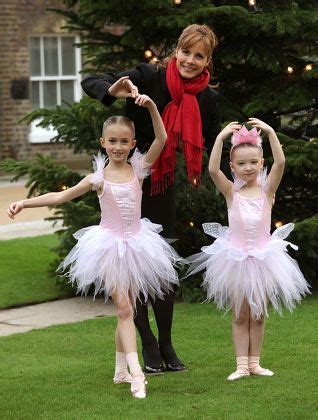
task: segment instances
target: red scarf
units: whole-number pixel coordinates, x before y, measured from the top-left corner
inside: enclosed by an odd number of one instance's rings
[[[172,100],[166,106],[163,112],[162,119],[167,132],[167,140],[164,148],[161,154],[153,166],[151,191],[152,195],[163,193],[168,186],[174,183],[174,175],[176,160],[176,150],[179,145],[181,147],[185,157],[188,178],[190,182],[196,185],[200,184],[203,148],[204,140],[202,134],[202,127],[200,111],[196,95],[207,87],[210,79],[210,72],[205,68],[201,74],[192,79],[184,79],[182,78],[176,65],[176,59],[172,59],[167,66],[166,79],[167,84]]]

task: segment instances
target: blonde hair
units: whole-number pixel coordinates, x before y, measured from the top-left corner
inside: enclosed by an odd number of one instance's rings
[[[113,117],[109,117],[103,124],[102,135],[102,137],[104,137],[104,133],[105,131],[109,126],[117,124],[122,125],[127,127],[131,130],[132,136],[134,139],[135,137],[135,127],[133,121],[128,118],[129,117],[123,116],[111,116]]]
[[[209,69],[212,73],[212,54],[214,50],[218,45],[218,41],[216,35],[211,28],[207,25],[192,24],[186,27],[181,34],[178,40],[177,46],[173,52],[161,62],[165,68],[169,62],[175,57],[176,51],[182,48],[187,48],[191,47],[198,42],[203,42],[205,49],[206,54],[209,60]]]

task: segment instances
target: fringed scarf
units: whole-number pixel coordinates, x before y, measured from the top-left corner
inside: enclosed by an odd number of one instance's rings
[[[151,195],[163,193],[168,186],[174,183],[174,176],[176,161],[176,150],[178,146],[182,149],[185,158],[188,178],[190,182],[196,185],[200,185],[202,163],[203,145],[204,141],[202,133],[202,127],[200,111],[196,95],[207,87],[210,79],[210,72],[205,68],[201,74],[192,79],[184,79],[182,78],[176,65],[176,59],[172,59],[167,66],[166,79],[167,84],[172,100],[166,106],[163,112],[162,119],[167,132],[167,140],[164,148],[161,154],[153,166],[153,170],[151,178]]]

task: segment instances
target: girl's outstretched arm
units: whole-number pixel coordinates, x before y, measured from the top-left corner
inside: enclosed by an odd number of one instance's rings
[[[138,95],[135,101],[136,105],[142,106],[148,108],[151,118],[155,134],[155,138],[145,156],[144,160],[148,166],[152,166],[159,156],[165,144],[167,138],[167,134],[161,117],[156,105],[151,98],[146,95]]]
[[[13,219],[19,213],[25,208],[43,207],[48,206],[53,206],[61,204],[65,202],[70,201],[75,198],[84,194],[92,189],[92,185],[89,181],[88,175],[75,186],[63,191],[57,192],[53,192],[45,194],[40,196],[11,203],[7,211],[9,217]]]
[[[212,179],[218,190],[227,198],[232,188],[232,183],[223,173],[220,168],[221,158],[223,146],[224,141],[232,134],[240,129],[241,125],[236,122],[231,122],[219,133],[216,139],[210,156],[209,165],[209,172]]]
[[[256,118],[249,118],[249,123],[253,126],[267,134],[269,141],[273,157],[274,162],[270,171],[268,178],[268,194],[274,195],[281,181],[284,170],[285,162],[285,157],[281,145],[273,128],[264,122]]]

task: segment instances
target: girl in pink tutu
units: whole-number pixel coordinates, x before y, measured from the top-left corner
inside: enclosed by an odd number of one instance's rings
[[[284,240],[294,228],[292,223],[280,227],[270,236],[271,209],[275,193],[280,183],[283,174],[285,161],[284,154],[275,132],[270,126],[256,118],[249,118],[249,122],[253,127],[250,131],[236,122],[231,122],[218,135],[211,153],[209,164],[210,175],[217,188],[225,197],[228,210],[229,227],[224,227],[217,223],[204,223],[203,228],[206,233],[216,238],[213,244],[202,248],[202,252],[186,259],[191,263],[190,275],[205,269],[203,285],[207,292],[207,298],[214,300],[219,308],[232,309],[233,313],[232,332],[237,368],[227,379],[234,380],[251,375],[273,376],[273,372],[260,366],[260,357],[264,332],[264,317],[268,316],[267,305],[269,300],[276,311],[281,312],[281,302],[291,311],[305,293],[309,293],[308,285],[297,264],[286,252],[287,244],[297,250],[296,246]],[[230,154],[230,165],[234,178],[234,182],[230,181],[220,169],[220,165],[223,143],[232,133],[232,146]],[[260,135],[259,128],[268,136],[274,162],[267,178],[263,165],[264,161]]]
[[[92,284],[95,289],[95,295],[103,290],[106,300],[110,295],[117,308],[118,324],[115,337],[116,345],[116,360],[114,384],[131,383],[131,394],[137,398],[146,398],[146,381],[138,360],[135,329],[133,319],[136,300],[142,292],[146,300],[148,296],[161,298],[178,283],[178,277],[173,265],[182,261],[174,250],[158,233],[162,230],[161,225],[152,224],[148,219],[140,219],[143,180],[150,172],[150,167],[157,160],[166,142],[166,132],[156,105],[148,96],[137,94],[135,104],[149,109],[156,137],[145,155],[135,151],[129,163],[127,161],[129,153],[135,146],[136,142],[133,122],[126,117],[114,116],[105,121],[100,141],[108,156],[109,162],[105,168],[105,157],[99,154],[95,159],[95,172],[87,176],[75,186],[65,191],[49,193],[38,197],[11,203],[7,213],[11,219],[25,208],[57,205],[76,198],[93,189],[97,191],[101,209],[101,221],[99,225],[85,228],[74,234],[78,242],[58,268],[64,269],[69,266],[68,275],[72,283],[76,282],[78,290],[86,295]],[[123,83],[123,78],[116,83]]]

